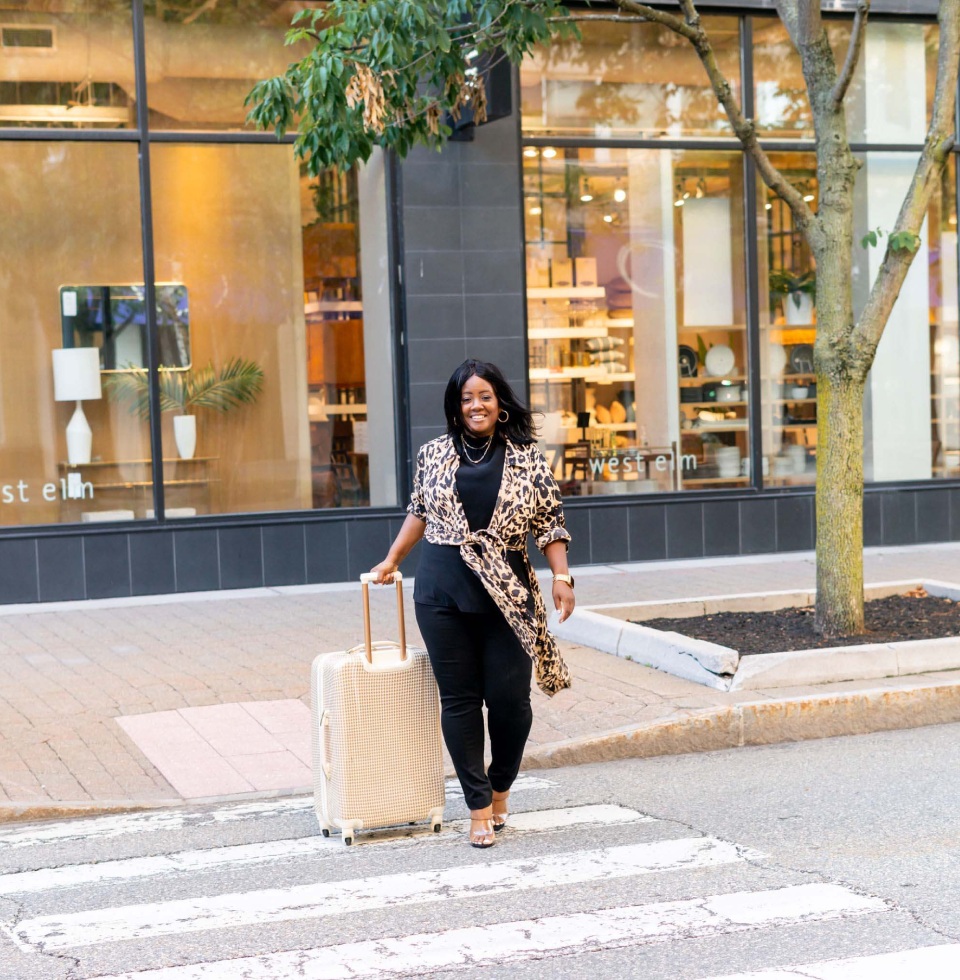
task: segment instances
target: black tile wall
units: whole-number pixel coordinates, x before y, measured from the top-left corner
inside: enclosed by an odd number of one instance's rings
[[[404,282],[407,295],[459,295],[462,289],[463,273],[463,254],[457,251],[447,252],[418,251],[405,253],[405,265]]]
[[[455,338],[433,339],[411,339],[409,344],[410,374],[411,384],[435,383],[439,379],[447,379],[453,371],[468,355],[468,343],[462,336]]]
[[[666,507],[666,534],[667,558],[695,558],[702,557],[704,553],[703,534],[703,518],[702,505],[698,503],[681,503]]]
[[[522,266],[519,234],[514,234],[514,248],[506,249],[475,251],[464,251],[463,256],[463,276],[465,294],[515,294],[518,301],[522,302],[523,270]]]
[[[747,555],[773,552],[777,551],[776,526],[776,504],[774,500],[766,499],[756,499],[739,502],[740,538],[740,553]]]
[[[950,505],[950,523],[949,536],[943,540],[957,541],[960,540],[960,489],[955,489],[951,488],[948,492]]]
[[[814,544],[814,517],[812,496],[791,496],[782,496],[776,500],[777,543],[778,551],[790,552],[788,551],[810,550]]]
[[[890,492],[880,493],[881,498],[884,545],[902,545],[915,543],[917,539],[917,525],[916,506],[918,493],[914,492]]]
[[[438,296],[412,296],[408,299],[406,309],[406,320],[408,332],[411,341],[416,340],[462,337],[465,332],[465,318],[464,299],[462,295],[440,295]]]
[[[83,553],[83,537],[51,537],[39,539],[37,543],[39,590],[39,598],[41,602],[78,599],[86,597],[86,590]]]
[[[568,508],[564,509],[565,525],[571,536],[568,554],[568,561],[571,565],[582,564],[589,564],[594,562],[591,551],[590,512],[584,508]],[[547,567],[544,560],[539,567]],[[539,552],[536,548],[532,546],[530,550]]]
[[[446,381],[442,383],[429,383],[411,384],[409,403],[411,421],[413,428],[445,428],[445,421],[443,409],[443,403]],[[450,367],[450,374],[460,362]],[[418,443],[413,443],[415,449]]]
[[[262,586],[264,584],[261,530],[259,527],[230,528],[218,531],[220,557],[221,587],[225,589],[238,589]]]
[[[660,560],[666,558],[666,507],[660,504],[631,506],[628,508],[629,518],[629,560],[634,561]]]
[[[390,519],[353,520],[347,526],[347,579],[357,579],[361,573],[366,572],[385,558],[392,540],[390,532]]]
[[[460,200],[463,207],[475,206],[513,208],[512,223],[519,226],[517,211],[519,198],[519,162],[499,164],[469,162],[470,147],[465,147],[460,170]],[[477,131],[478,140],[490,138],[491,134]]]
[[[262,528],[263,570],[264,584],[268,586],[298,585],[306,583],[306,559],[304,526],[299,524],[286,524]]]
[[[14,539],[0,542],[0,603],[7,604],[35,602],[39,599],[37,544],[35,539]]]
[[[162,594],[176,592],[176,583],[174,561],[174,534],[168,531],[145,533],[133,533],[128,536],[129,546],[132,594],[137,595]]]
[[[451,150],[455,153],[460,148],[450,145],[441,154],[434,154],[434,158],[428,161],[406,161],[403,166],[403,200],[404,210],[417,207],[458,206],[460,201],[460,186],[461,182],[460,169],[455,156],[451,156]]]
[[[875,493],[864,494],[863,505],[863,520],[864,526],[863,530],[864,546],[880,546],[883,542],[882,508],[880,495]]]
[[[344,581],[347,577],[347,525],[344,521],[333,523],[308,524],[305,529],[307,583],[326,583]]]
[[[128,538],[126,534],[109,534],[83,537],[84,559],[87,598],[107,598],[131,595],[131,583]]]
[[[522,343],[523,337],[523,312],[522,297],[517,295],[484,294],[471,295],[465,309],[465,333],[469,339],[491,337],[517,337]]]
[[[407,251],[434,251],[459,250],[461,246],[461,210],[456,207],[406,207],[404,215],[404,245]]]
[[[628,507],[603,507],[589,510],[591,549],[591,560],[593,564],[625,562],[629,560]]]
[[[199,529],[179,530],[174,533],[174,554],[177,592],[186,592],[216,590],[221,588],[220,575],[220,559],[218,547],[218,538],[216,529]]]
[[[519,226],[516,199],[511,207],[464,207],[459,211],[460,221],[460,234],[458,238],[462,237],[463,248],[469,250],[475,247],[475,243],[481,243],[484,249],[500,249],[510,251],[515,250]]]
[[[704,555],[711,556],[735,555],[740,553],[740,539],[739,506],[736,501],[718,501],[703,503],[703,527]]]
[[[945,489],[916,492],[916,522],[918,543],[926,543],[942,541],[949,536],[950,520],[950,493]]]

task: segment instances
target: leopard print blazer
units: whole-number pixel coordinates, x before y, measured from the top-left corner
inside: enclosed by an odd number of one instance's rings
[[[540,550],[556,540],[571,540],[565,526],[559,489],[545,458],[535,445],[519,445],[507,440],[502,481],[490,527],[471,533],[454,481],[461,461],[449,434],[430,441],[419,449],[414,485],[408,512],[426,523],[425,538],[436,545],[458,545],[464,562],[479,578],[534,662],[537,684],[549,697],[571,685],[570,673],[548,628],[544,598],[526,552],[527,535],[532,533]],[[506,557],[507,549],[522,552],[533,600],[532,610],[528,608],[528,590],[512,571]]]

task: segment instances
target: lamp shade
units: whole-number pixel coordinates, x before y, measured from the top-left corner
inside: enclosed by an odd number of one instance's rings
[[[55,400],[62,401],[96,400],[102,398],[99,351],[96,347],[87,348],[66,348],[53,350],[54,394]]]

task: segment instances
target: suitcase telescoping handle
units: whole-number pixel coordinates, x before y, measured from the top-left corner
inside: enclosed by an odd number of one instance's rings
[[[364,640],[367,660],[371,665],[373,661],[372,653],[374,645],[372,639],[369,586],[377,578],[371,573],[363,573],[360,577],[362,587],[364,634]],[[402,662],[407,659],[404,610],[402,587],[402,575],[399,571],[394,573],[398,610],[399,646]]]

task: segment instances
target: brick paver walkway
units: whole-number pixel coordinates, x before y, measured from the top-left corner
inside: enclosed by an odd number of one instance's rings
[[[310,662],[317,653],[353,645],[361,638],[358,589],[352,586],[257,590],[241,595],[77,603],[56,607],[0,608],[0,804],[27,806],[57,803],[162,801],[179,796],[118,724],[115,718],[206,705],[308,698]],[[537,693],[532,743],[536,746],[658,720],[734,701],[737,695],[714,691],[592,650],[567,644],[564,648],[575,677],[574,689],[550,700]],[[810,554],[753,560],[728,559],[575,569],[580,605],[811,587],[815,571]],[[937,545],[867,553],[866,580],[876,582],[922,577],[960,582],[960,545]],[[385,590],[374,602],[375,635],[390,637],[396,633],[391,591]],[[419,642],[408,588],[407,619],[410,642]],[[751,698],[781,696],[774,692],[750,692]]]

